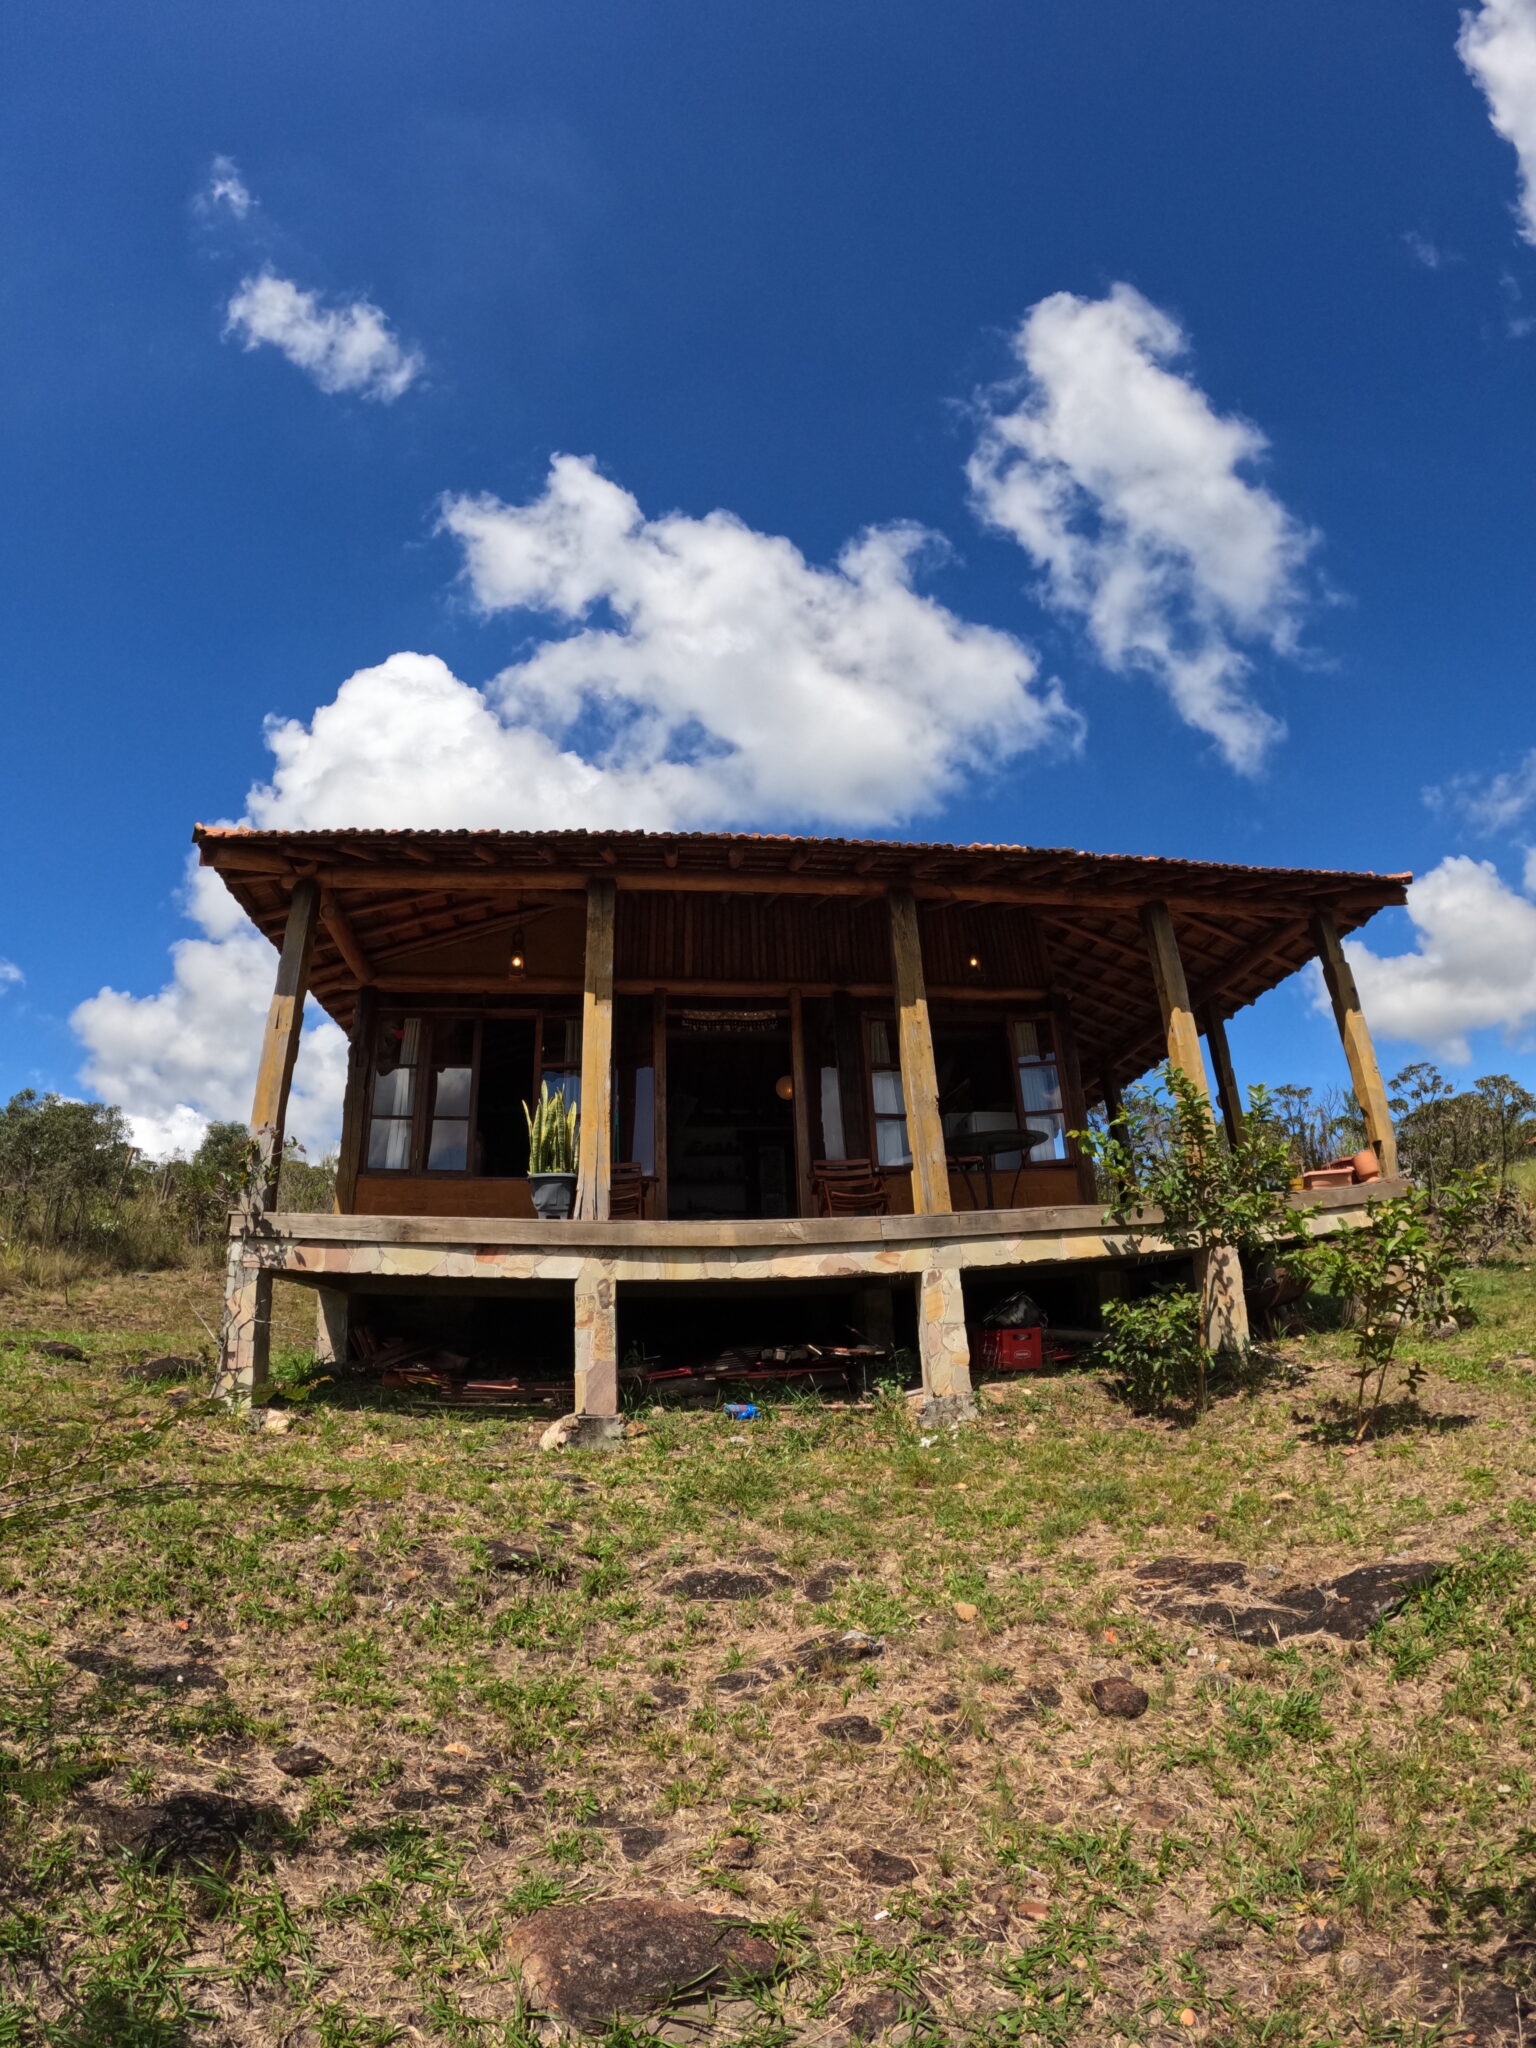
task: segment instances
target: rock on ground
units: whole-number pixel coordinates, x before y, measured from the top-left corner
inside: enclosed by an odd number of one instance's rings
[[[601,2028],[617,2018],[657,2010],[680,1995],[699,1996],[733,1981],[762,1981],[776,1970],[779,1958],[771,1945],[725,1917],[673,1901],[630,1897],[544,1909],[513,1928],[508,1943],[530,2003],[577,2027]]]
[[[1096,1680],[1090,1688],[1093,1702],[1102,1715],[1130,1720],[1140,1718],[1147,1710],[1150,1698],[1144,1689],[1125,1678],[1112,1676]]]

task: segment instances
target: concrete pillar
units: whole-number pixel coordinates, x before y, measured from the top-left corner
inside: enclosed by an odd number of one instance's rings
[[[242,1237],[231,1241],[227,1268],[221,1358],[213,1390],[215,1396],[239,1407],[264,1402],[269,1378],[270,1329],[273,1276],[249,1257]]]
[[[617,1417],[619,1410],[616,1284],[611,1263],[592,1257],[583,1261],[575,1281],[574,1300],[575,1332],[575,1396],[572,1410],[579,1416]]]
[[[350,1295],[341,1289],[319,1289],[316,1296],[316,1329],[315,1352],[318,1363],[345,1367],[349,1357]]]
[[[920,1393],[910,1397],[918,1420],[932,1422],[967,1418],[975,1414],[970,1374],[970,1356],[965,1320],[961,1269],[956,1255],[935,1250],[921,1276],[918,1289],[918,1339],[923,1381]]]

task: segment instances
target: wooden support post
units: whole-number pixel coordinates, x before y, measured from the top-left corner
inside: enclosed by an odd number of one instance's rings
[[[378,1002],[374,989],[360,989],[354,1007],[342,1112],[342,1121],[334,1195],[334,1210],[347,1215],[355,1209],[357,1183],[362,1161],[369,1110],[369,1088],[374,1052],[374,1027]]]
[[[1196,1021],[1192,1010],[1184,970],[1172,921],[1166,904],[1157,902],[1144,905],[1141,916],[1164,1026],[1168,1060],[1208,1095],[1208,1089]]]
[[[318,1362],[335,1366],[346,1366],[349,1354],[350,1316],[350,1294],[343,1289],[321,1288],[316,1293],[316,1331],[315,1354]]]
[[[1209,1091],[1198,1032],[1172,920],[1166,904],[1160,902],[1144,905],[1141,916],[1165,1029],[1169,1063],[1188,1077],[1208,1101]],[[1210,1351],[1246,1350],[1250,1337],[1240,1260],[1234,1247],[1220,1246],[1197,1256],[1196,1265],[1202,1303],[1203,1340]]]
[[[1205,1038],[1216,1080],[1218,1099],[1229,1145],[1236,1147],[1243,1138],[1244,1109],[1231,1057],[1224,1021],[1213,1011],[1206,1016]]]
[[[1370,1144],[1376,1155],[1384,1178],[1396,1179],[1399,1172],[1397,1146],[1384,1086],[1352,970],[1342,948],[1334,919],[1326,913],[1318,913],[1313,920],[1313,935]]]
[[[973,1409],[969,1348],[965,1320],[961,1269],[955,1252],[934,1251],[918,1285],[918,1333],[923,1392],[914,1402],[921,1414],[931,1419],[956,1417]]]
[[[789,990],[791,1041],[791,1071],[793,1128],[795,1155],[796,1215],[808,1218],[815,1213],[811,1173],[810,1081],[806,1058],[802,997],[799,988]]]
[[[667,991],[658,989],[652,994],[653,1061],[654,1187],[653,1210],[654,1218],[660,1220],[668,1216],[667,1056],[668,1052]]]
[[[894,984],[900,1061],[908,1140],[912,1156],[913,1209],[915,1214],[944,1214],[952,1212],[943,1128],[939,1110],[937,1078],[923,972],[916,902],[910,889],[895,889],[889,895]]]
[[[574,1413],[581,1416],[615,1417],[618,1413],[618,1369],[616,1285],[612,1264],[599,1259],[584,1259],[578,1269],[574,1293]]]
[[[616,886],[611,878],[597,878],[588,883],[581,1054],[581,1082],[577,1200],[575,1213],[581,1219],[599,1221],[608,1219],[612,1153],[612,1071],[614,955]]]
[[[269,1378],[270,1328],[273,1274],[249,1255],[243,1232],[231,1239],[228,1255],[219,1365],[212,1390],[214,1398],[241,1407],[264,1401]]]
[[[252,1192],[248,1207],[253,1223],[276,1201],[290,1086],[299,1044],[319,900],[318,884],[305,878],[294,886],[259,1063],[250,1127],[256,1147]]]

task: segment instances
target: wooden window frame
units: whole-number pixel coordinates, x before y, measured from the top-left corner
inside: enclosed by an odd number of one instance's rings
[[[550,1003],[471,1009],[461,1004],[439,1007],[393,1001],[384,993],[376,1009],[366,1049],[367,1084],[363,1106],[359,1172],[362,1176],[401,1179],[466,1180],[515,1178],[519,1176],[485,1176],[470,1163],[477,1137],[484,1023],[492,1021],[527,1020],[534,1022],[534,1098],[539,1094],[543,1075],[543,1038],[545,1019],[552,1010],[564,1017],[568,1010]],[[391,1023],[413,1016],[422,1022],[426,1056],[416,1070],[423,1077],[411,1115],[410,1163],[402,1167],[377,1167],[367,1164],[373,1123],[372,1099],[380,1031]],[[464,1022],[473,1025],[472,1068],[466,1165],[462,1168],[434,1168],[425,1164],[430,1138],[429,1079],[433,1068],[432,1043],[435,1025]]]

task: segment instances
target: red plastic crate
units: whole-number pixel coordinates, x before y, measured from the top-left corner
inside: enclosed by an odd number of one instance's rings
[[[972,1326],[970,1334],[973,1367],[982,1372],[1040,1370],[1043,1365],[1043,1332],[1039,1326],[998,1328]]]

